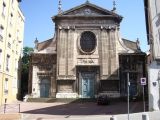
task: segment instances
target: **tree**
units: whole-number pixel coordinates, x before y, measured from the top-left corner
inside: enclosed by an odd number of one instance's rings
[[[22,100],[26,93],[27,95],[28,92],[28,86],[29,72],[29,60],[30,56],[33,51],[33,48],[29,47],[24,47],[23,50],[22,65],[21,80],[21,98]]]

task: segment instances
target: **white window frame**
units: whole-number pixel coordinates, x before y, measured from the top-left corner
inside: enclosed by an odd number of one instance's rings
[[[159,7],[160,3],[159,0],[155,0],[155,8],[156,14],[157,16],[160,12],[160,8]]]
[[[16,58],[15,60],[15,70],[19,69],[18,68],[18,62]]]
[[[13,5],[14,4],[14,0],[11,0],[11,4]]]
[[[11,44],[12,43],[8,42],[8,48],[11,48]]]
[[[8,93],[8,78],[5,78],[4,87],[4,94],[7,95]]]
[[[11,48],[11,39],[12,37],[10,33],[9,32],[8,38],[9,36],[8,47],[9,48]]]
[[[10,55],[7,54],[6,59],[6,71],[9,71],[10,59]]]
[[[13,13],[11,11],[10,16],[10,25],[13,26]]]
[[[3,32],[4,28],[1,24],[0,26],[0,41],[3,41]]]
[[[15,0],[11,0],[12,9],[14,9],[14,6]]]
[[[17,79],[15,77],[12,81],[12,88],[17,88]]]
[[[2,9],[2,16],[5,17],[6,11],[6,4],[3,0]]]

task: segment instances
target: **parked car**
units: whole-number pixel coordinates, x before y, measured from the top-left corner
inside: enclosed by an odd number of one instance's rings
[[[99,95],[97,99],[97,104],[100,105],[106,105],[110,104],[110,101],[108,96],[106,95]]]

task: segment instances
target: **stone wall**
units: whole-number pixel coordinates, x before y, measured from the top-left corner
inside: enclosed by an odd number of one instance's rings
[[[33,67],[30,67],[32,72],[32,75],[30,81],[32,83],[28,83],[31,84],[30,89],[32,89],[31,95],[34,97],[40,97],[40,85],[42,80],[45,79],[49,80],[50,82],[51,87],[49,95],[51,97],[55,97],[56,93],[56,54],[37,54],[35,53],[31,55],[31,66]]]

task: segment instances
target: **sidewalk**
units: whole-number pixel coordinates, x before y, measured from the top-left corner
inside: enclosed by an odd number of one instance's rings
[[[23,114],[23,120],[111,120],[109,119],[113,116],[111,115],[97,115],[81,116],[74,116],[70,115],[58,117],[59,116],[53,116],[55,117],[48,115],[47,117],[45,114],[45,118],[43,114],[39,114],[38,116],[40,117],[35,118],[31,118],[32,115],[32,117],[35,115],[31,114]],[[148,114],[149,118],[149,120],[160,120],[160,111],[154,111],[154,112],[138,113],[136,113],[130,114],[130,120],[142,120],[142,114]],[[115,115],[116,119],[117,120],[128,120],[128,115],[126,114],[121,114],[119,115]]]
[[[17,113],[12,113],[14,114],[8,113],[10,114],[0,114],[0,120],[22,120],[21,114]]]
[[[12,113],[15,112],[15,115],[7,112],[10,112],[8,109],[5,111],[9,114],[3,114],[3,107],[1,108],[0,113],[0,120],[20,120],[20,116],[22,120],[110,120],[110,119],[114,114],[117,119],[115,120],[128,120],[127,117],[127,103],[125,102],[113,102],[109,105],[104,106],[98,105],[94,102],[86,102],[66,103],[59,102],[47,103],[41,103],[35,102],[37,103],[31,102],[19,102],[20,106],[20,114],[16,113],[18,111],[16,107],[14,107],[13,106]],[[130,105],[130,120],[142,120],[143,109],[143,105],[142,102],[131,102]],[[148,113],[150,119],[148,120],[160,120],[160,111],[157,111],[153,112],[147,112],[147,115]]]
[[[55,116],[49,115],[47,116],[43,114],[36,115],[36,116],[33,114],[0,114],[0,120],[111,120],[109,119],[113,116],[109,115],[99,115],[83,116],[69,116],[71,115],[63,116]],[[154,112],[147,112],[147,113],[149,116],[149,120],[160,120],[160,111],[156,111]],[[143,113],[133,113],[135,114],[130,114],[130,120],[142,120],[142,114],[145,114]],[[115,115],[116,119],[117,120],[129,120],[126,118],[128,118],[127,114],[123,114],[119,115]]]

